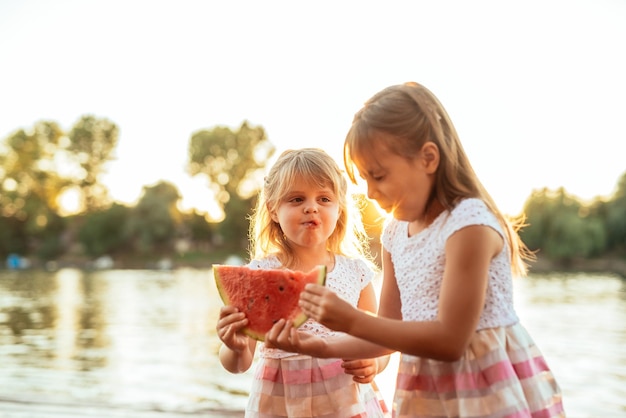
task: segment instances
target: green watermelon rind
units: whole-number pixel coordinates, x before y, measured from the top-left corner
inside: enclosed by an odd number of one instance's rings
[[[225,305],[231,304],[231,302],[219,281],[219,267],[224,265],[216,264],[213,267],[213,273],[217,289],[221,299]],[[325,265],[318,265],[307,273],[309,273],[314,270],[319,269],[318,275],[316,283],[323,286],[326,284],[327,268]],[[265,335],[264,333],[255,332],[247,327],[242,330],[244,334],[258,341],[264,341]],[[293,319],[293,327],[298,328],[305,323],[308,318],[308,316],[302,312]],[[269,272],[273,269],[261,269]],[[239,267],[237,266],[224,266],[226,267]]]

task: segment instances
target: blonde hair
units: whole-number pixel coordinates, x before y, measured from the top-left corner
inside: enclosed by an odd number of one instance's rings
[[[436,199],[449,211],[461,200],[467,198],[480,198],[495,215],[504,229],[509,246],[513,273],[523,276],[528,269],[524,259],[532,259],[533,255],[519,238],[518,231],[523,225],[523,219],[509,219],[502,214],[491,197],[477,177],[461,144],[457,133],[444,107],[434,95],[425,87],[415,82],[409,82],[404,84],[391,86],[376,94],[366,102],[363,108],[356,113],[344,145],[344,161],[347,173],[352,181],[356,182],[355,161],[359,155],[368,155],[375,141],[384,141],[383,145],[394,154],[410,159],[415,156],[426,142],[432,142],[439,147],[440,159],[430,204]]]
[[[258,197],[256,207],[250,220],[250,244],[249,253],[251,258],[256,259],[275,254],[287,269],[295,264],[295,255],[279,224],[273,221],[270,214],[276,211],[295,181],[302,179],[313,182],[320,187],[329,187],[338,199],[339,213],[337,224],[327,243],[327,249],[335,254],[369,259],[367,239],[356,203],[348,193],[348,183],[346,177],[337,164],[325,151],[315,148],[303,148],[303,149],[283,151],[265,178],[264,185]]]

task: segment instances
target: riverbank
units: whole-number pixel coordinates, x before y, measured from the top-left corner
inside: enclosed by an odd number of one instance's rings
[[[558,262],[544,258],[538,257],[536,261],[532,262],[529,269],[530,273],[548,273],[561,272],[570,273],[574,272],[595,273],[612,273],[620,276],[626,278],[626,260],[615,258],[581,259],[577,259],[571,260],[566,263],[562,262]]]
[[[210,269],[214,263],[231,264],[239,264],[245,261],[245,254],[234,255],[222,252],[213,253],[200,253],[148,259],[129,256],[114,259],[110,257],[104,257],[94,260],[83,257],[66,257],[52,262],[30,261],[27,268],[34,269],[57,270],[63,268],[75,268],[83,270],[120,269],[131,269],[170,270],[179,268]],[[564,272],[569,273],[573,272],[592,273],[614,273],[626,278],[626,259],[614,257],[613,258],[579,259],[570,260],[566,262],[550,260],[539,256],[530,264],[529,271],[533,273],[553,273]]]
[[[196,417],[215,418],[242,418],[244,415],[243,411],[221,409],[201,410],[185,412],[180,412],[156,410],[136,409],[125,407],[124,408],[107,405],[72,403],[59,403],[4,399],[0,398],[0,418],[124,418],[192,418]]]

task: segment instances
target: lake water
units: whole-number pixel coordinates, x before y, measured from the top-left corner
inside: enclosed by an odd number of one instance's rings
[[[210,270],[180,269],[171,271],[115,270],[86,272],[72,269],[65,269],[54,272],[0,270],[0,413],[4,402],[32,403],[39,406],[48,404],[105,405],[119,409],[165,411],[180,413],[201,412],[216,409],[242,409],[245,405],[251,374],[232,375],[222,369],[217,358],[219,342],[215,334],[215,324],[221,304]],[[515,281],[517,309],[523,323],[540,346],[563,390],[565,407],[569,417],[626,417],[626,280],[610,275],[554,274],[535,275]],[[393,392],[396,357],[377,381],[389,400]]]

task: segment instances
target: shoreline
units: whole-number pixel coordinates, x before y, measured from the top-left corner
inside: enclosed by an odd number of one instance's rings
[[[578,259],[576,259],[566,262],[558,262],[539,257],[529,265],[529,274],[538,273],[542,274],[551,273],[574,273],[578,272],[583,273],[599,273],[616,274],[626,279],[626,260],[617,258]]]
[[[229,264],[228,260],[218,260],[207,258],[192,261],[174,257],[172,258],[165,257],[159,261],[148,262],[130,259],[110,260],[109,264],[102,266],[98,265],[97,261],[82,258],[62,259],[53,262],[45,263],[35,261],[22,268],[10,268],[0,265],[0,271],[5,270],[21,271],[38,270],[56,271],[65,268],[72,268],[87,271],[117,269],[140,270],[144,269],[153,270],[174,270],[183,268],[198,269],[210,269],[214,263],[222,263]],[[605,257],[589,259],[576,259],[565,261],[556,261],[538,256],[536,260],[529,262],[528,272],[544,274],[549,273],[600,273],[617,274],[626,279],[626,258],[610,257]],[[242,258],[237,259],[245,262]]]
[[[22,399],[13,399],[0,397],[0,418],[80,418],[84,417],[97,418],[186,418],[195,417],[218,418],[244,418],[244,410],[214,408],[189,411],[171,411],[158,409],[136,408],[129,406],[123,406],[74,402],[34,401]]]

